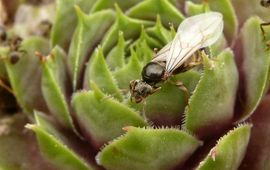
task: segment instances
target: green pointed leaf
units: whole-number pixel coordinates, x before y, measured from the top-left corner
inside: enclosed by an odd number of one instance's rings
[[[195,15],[209,11],[210,11],[209,6],[209,4],[208,3],[204,3],[198,4],[194,3],[191,1],[186,1],[186,2],[185,6],[186,4],[185,10],[188,16],[192,16]]]
[[[202,137],[215,133],[222,129],[228,123],[232,120],[233,116],[234,104],[238,83],[238,74],[234,60],[233,53],[228,49],[223,52],[216,58],[214,60],[210,60],[207,56],[204,56],[204,72],[194,92],[189,101],[189,104],[185,112],[185,120],[183,127],[188,130]]]
[[[84,64],[88,59],[93,51],[96,45],[102,38],[107,30],[114,20],[114,12],[111,10],[105,10],[91,15],[87,15],[85,14],[77,7],[76,9],[78,17],[79,22],[75,31],[71,44],[68,56],[68,63],[71,70],[72,75],[73,87],[75,89],[79,87],[78,82],[81,82],[83,72],[84,68]]]
[[[20,53],[21,55],[16,63],[11,64],[10,59],[6,60],[6,66],[10,82],[15,95],[18,102],[22,108],[25,113],[32,113],[33,109],[37,109],[45,111],[48,109],[45,105],[45,102],[42,95],[41,88],[41,65],[39,60],[35,53],[37,51],[43,54],[48,54],[49,50],[49,46],[48,41],[44,39],[39,37],[33,37],[27,39],[22,42],[20,49]]]
[[[249,124],[244,124],[246,125],[241,125],[230,132],[219,140],[217,144],[211,151],[207,157],[202,161],[197,169],[198,170],[220,169],[225,170],[237,170],[240,165],[243,158],[244,158],[249,141],[250,137],[251,125]]]
[[[217,11],[223,14],[224,26],[224,30],[225,36],[230,44],[232,43],[236,36],[238,32],[238,22],[231,0],[208,0],[209,5],[211,10],[216,11]]]
[[[267,50],[266,46],[261,33],[260,26],[261,21],[258,17],[253,17],[248,20],[245,24],[242,31],[241,36],[241,40],[243,44],[243,53],[244,59],[242,68],[244,73],[246,90],[245,92],[246,98],[244,112],[241,116],[239,121],[247,119],[254,111],[256,109],[265,93],[268,88],[269,79],[270,61],[270,50]]]
[[[178,165],[181,164],[191,156],[191,155],[201,144],[201,142],[195,138],[179,130],[175,129],[149,129],[130,127],[126,127],[127,133],[123,136],[113,141],[104,148],[102,150],[97,156],[97,162],[108,170],[151,170],[169,170]]]
[[[88,13],[89,13],[91,9],[96,2],[96,0],[76,0],[76,5],[80,7],[83,12]]]
[[[102,41],[102,46],[104,50],[104,54],[107,55],[112,48],[117,44],[118,36],[119,31],[122,31],[124,33],[124,37],[126,40],[131,39],[135,39],[139,37],[141,30],[142,25],[146,28],[150,26],[154,25],[153,22],[135,19],[129,17],[124,14],[118,6],[116,6],[117,15],[116,16],[116,22],[115,22],[107,33]]]
[[[114,69],[121,68],[125,63],[125,49],[127,45],[127,43],[125,41],[123,34],[123,32],[119,32],[118,41],[117,45],[113,48],[107,56],[106,59],[106,61],[111,70],[116,70]]]
[[[88,65],[87,73],[88,77],[86,77],[86,80],[89,81],[94,81],[99,87],[104,92],[111,95],[120,101],[124,100],[123,99],[123,97],[118,87],[117,83],[107,65],[101,48],[98,48],[96,52],[93,57],[92,57],[90,62]]]
[[[127,89],[129,86],[130,81],[135,79],[139,79],[141,78],[141,74],[142,66],[134,50],[131,50],[131,57],[129,57],[129,61],[125,66],[120,69],[116,70],[113,74],[118,83],[120,89]]]
[[[140,37],[130,46],[132,47],[137,43],[141,42],[146,41],[146,42],[150,48],[161,48],[162,46],[162,45],[159,41],[154,38],[153,38],[147,34],[144,27],[142,27]]]
[[[140,19],[156,21],[157,14],[161,16],[162,23],[168,28],[169,28],[169,23],[171,23],[177,28],[179,24],[184,18],[184,16],[180,13],[178,9],[173,6],[169,1],[165,0],[146,0],[142,2],[133,7],[127,11],[127,15],[131,17]]]
[[[77,0],[57,0],[56,3],[57,3],[56,8],[56,14],[54,23],[52,27],[51,34],[51,47],[53,47],[56,45],[58,45],[62,47],[63,48],[68,48],[70,40],[71,40],[70,36],[65,36],[72,34],[75,28],[74,24],[76,23],[76,17],[74,8],[75,2]]]
[[[51,114],[53,114],[56,119],[60,122],[62,126],[73,129],[75,132],[75,130],[69,110],[69,108],[67,98],[67,93],[66,95],[67,89],[66,84],[68,81],[67,69],[65,61],[66,57],[66,54],[57,45],[52,51],[50,55],[46,57],[42,63],[42,93],[44,97]]]
[[[154,53],[153,49],[150,48],[146,41],[147,40],[140,40],[136,43],[135,47],[136,45],[135,49],[136,49],[135,51],[137,55],[137,56],[141,63],[143,63],[143,65],[147,64],[152,59],[154,55]]]
[[[96,146],[100,146],[116,137],[120,136],[123,132],[122,128],[126,126],[145,126],[146,124],[144,120],[133,110],[101,92],[93,82],[91,86],[93,89],[93,91],[85,92],[86,91],[75,93],[72,99],[72,105],[76,113],[79,124],[86,134],[85,136],[89,137]]]
[[[123,0],[97,0],[93,7],[92,6],[91,13],[92,13],[106,9],[111,8],[113,9],[115,4],[119,5],[120,8],[124,11],[125,11],[131,7],[137,4],[138,3],[139,3],[143,0],[127,0],[129,1]]]
[[[12,115],[8,114],[5,116],[0,116],[0,143],[1,147],[0,148],[0,170],[26,170],[28,169],[35,170],[41,167],[47,170],[51,170],[56,169],[49,162],[43,159],[38,148],[36,141],[32,133],[28,131],[25,131],[24,126],[27,122],[27,119],[25,115],[21,113],[17,113]]]
[[[154,27],[150,27],[146,29],[147,34],[149,34],[149,36],[153,37],[158,40],[164,45],[170,42],[171,40],[172,42],[173,37],[171,35],[170,31],[165,28],[162,24],[161,20],[160,15],[157,15],[156,23]]]
[[[61,139],[62,137],[59,133],[53,126],[42,114],[43,113],[36,112],[35,117],[37,124],[33,125],[28,124],[26,127],[34,131],[36,134],[39,145],[39,147],[43,155],[56,166],[60,168],[60,169],[75,170],[91,170],[95,169],[93,168],[88,164],[66,145],[64,143]]]
[[[75,29],[77,21],[74,5],[77,5],[81,7],[83,11],[89,11],[90,8],[95,1],[96,0],[57,0],[56,2],[57,4],[55,20],[52,28],[51,35],[51,46],[52,48],[57,45],[61,46],[62,48],[67,49],[71,40],[72,35]]]

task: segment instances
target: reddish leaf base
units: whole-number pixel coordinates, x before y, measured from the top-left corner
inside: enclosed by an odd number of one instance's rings
[[[253,124],[253,127],[251,133],[251,137],[247,151],[246,157],[244,159],[240,168],[240,169],[251,170],[269,169],[270,167],[270,160],[269,162],[270,156],[270,95],[267,95],[263,100],[260,105],[250,119]]]

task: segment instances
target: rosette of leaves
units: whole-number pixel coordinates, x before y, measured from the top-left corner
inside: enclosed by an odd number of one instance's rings
[[[270,51],[267,46],[269,38],[266,27],[264,36],[259,25],[264,21],[257,16],[240,18],[241,28],[234,8],[229,0],[210,0],[199,3],[188,1],[183,2],[164,0],[99,1],[79,0],[57,0],[56,5],[56,14],[49,37],[26,35],[16,50],[21,56],[14,63],[11,57],[14,50],[10,45],[5,47],[5,52],[1,52],[4,67],[14,95],[20,107],[29,120],[26,128],[35,132],[39,148],[44,158],[53,165],[43,169],[69,169],[146,170],[197,169],[263,169],[269,167],[268,154],[263,151],[269,148],[267,141],[269,119],[264,110],[269,109],[269,96],[264,98],[269,86]],[[140,79],[143,66],[154,56],[155,48],[160,49],[174,38],[178,25],[187,17],[208,11],[217,11],[223,14],[225,27],[224,34],[210,49],[211,53],[209,57],[204,57],[201,66],[173,77],[167,82],[161,83],[161,90],[147,98],[144,104],[131,103],[128,86],[131,80]],[[191,93],[187,104],[185,101],[185,95],[172,83],[180,79]],[[6,159],[0,160],[0,166],[7,167]],[[249,163],[256,155],[257,161]],[[267,140],[259,143],[258,138]]]

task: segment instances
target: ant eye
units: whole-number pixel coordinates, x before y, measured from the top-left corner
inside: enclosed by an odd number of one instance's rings
[[[149,90],[147,87],[145,87],[141,89],[140,93],[143,94],[148,94]]]

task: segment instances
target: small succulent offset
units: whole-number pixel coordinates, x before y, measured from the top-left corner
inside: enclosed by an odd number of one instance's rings
[[[19,169],[39,169],[50,170],[54,169],[85,170],[165,170],[196,169],[200,170],[217,169],[222,170],[245,169],[270,169],[269,158],[270,106],[269,86],[270,78],[270,26],[266,25],[270,11],[268,1],[224,0],[193,1],[175,0],[96,0],[53,0],[25,1],[14,0],[0,2],[0,64],[0,169],[10,170]],[[190,39],[199,31],[189,21],[189,27],[195,30],[180,34],[177,27],[194,16],[202,16],[202,13],[222,15],[224,26],[223,35],[209,33],[218,38],[206,46],[201,42],[199,47],[193,45],[191,50],[196,60],[199,55],[202,61],[194,60],[191,66],[192,54],[188,55],[187,63],[181,66],[181,73],[166,77],[163,83],[145,81],[145,66],[157,61],[165,72],[172,66],[179,67],[176,62],[168,64],[169,55],[164,56],[171,50],[166,50],[179,34],[185,36],[192,43],[202,39]],[[147,83],[153,90],[145,96],[136,92],[136,83]],[[211,37],[201,36],[209,41]],[[207,17],[203,17],[207,26]],[[129,99],[134,96],[136,102]],[[223,28],[219,23],[216,28]],[[177,50],[185,49],[177,46]]]

